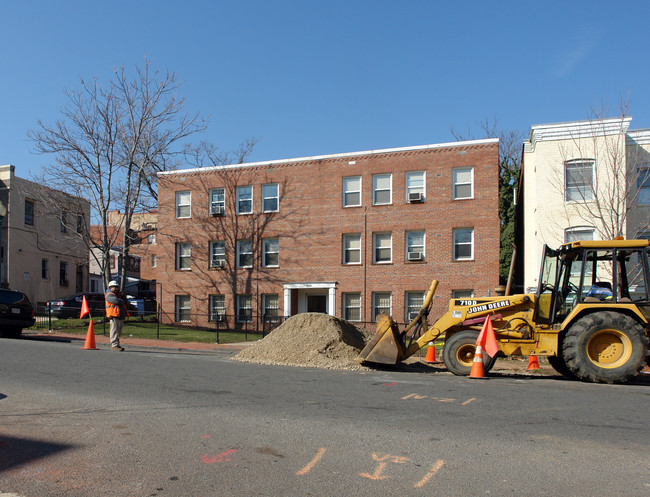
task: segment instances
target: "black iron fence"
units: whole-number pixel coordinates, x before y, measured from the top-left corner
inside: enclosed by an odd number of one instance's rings
[[[195,341],[198,332],[206,332],[210,335],[207,339],[216,343],[221,343],[223,338],[230,342],[240,340],[245,341],[262,339],[286,320],[284,316],[250,315],[245,316],[224,314],[213,315],[209,314],[189,313],[180,316],[174,312],[169,313],[159,308],[157,312],[146,310],[132,313],[125,324],[148,323],[148,337],[155,338],[169,338],[170,333],[176,340]],[[89,318],[79,319],[79,311],[62,314],[50,310],[48,306],[39,306],[34,308],[36,321],[33,329],[42,330],[52,330],[87,326]],[[94,316],[95,326],[95,333],[108,334],[109,330],[109,324],[102,312],[100,316]],[[358,328],[370,333],[374,333],[376,326],[376,322],[351,322]],[[407,323],[397,323],[401,331],[406,327]],[[225,337],[224,334],[234,334],[242,336],[231,336]],[[205,333],[203,333],[200,341],[205,341]],[[404,339],[408,341],[412,338],[408,336]],[[215,337],[210,338],[213,332]]]

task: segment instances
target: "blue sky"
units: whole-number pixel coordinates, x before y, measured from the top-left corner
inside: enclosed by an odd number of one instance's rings
[[[53,158],[34,154],[25,133],[40,120],[53,124],[65,102],[64,88],[78,88],[80,77],[109,81],[114,66],[131,70],[148,58],[156,69],[175,72],[184,83],[180,90],[188,111],[200,112],[211,120],[207,132],[198,137],[228,151],[250,136],[261,140],[248,160],[259,161],[454,141],[449,127],[464,131],[472,127],[479,136],[478,121],[497,116],[500,129],[527,132],[535,124],[587,119],[589,109],[604,102],[610,115],[616,115],[621,98],[630,100],[633,129],[650,128],[650,101],[648,97],[650,36],[647,27],[650,10],[649,1],[467,2],[353,0],[197,1],[60,1],[0,0],[2,43],[0,47],[0,164],[14,164],[20,177],[35,175]]]

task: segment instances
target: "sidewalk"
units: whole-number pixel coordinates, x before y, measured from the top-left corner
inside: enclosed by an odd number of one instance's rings
[[[136,338],[122,336],[120,343],[127,351],[129,346],[155,348],[159,348],[169,350],[206,351],[228,351],[236,353],[246,347],[257,342],[255,341],[225,344],[194,342],[182,342],[167,340],[163,340]],[[28,339],[52,341],[79,343],[80,347],[84,347],[86,336],[84,335],[67,333],[59,331],[49,332],[30,331],[23,331],[22,336]],[[109,337],[102,334],[95,334],[95,338],[96,346],[101,349],[110,349],[110,344]]]

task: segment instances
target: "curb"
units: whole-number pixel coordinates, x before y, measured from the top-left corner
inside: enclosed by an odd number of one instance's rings
[[[227,352],[236,353],[249,346],[257,341],[224,344],[193,342],[182,342],[167,340],[148,339],[125,337],[123,336],[120,341],[122,346],[129,347],[134,347],[155,348],[163,350],[191,351],[198,352]],[[85,337],[77,334],[56,332],[47,333],[26,331],[20,336],[26,339],[70,343],[79,343],[83,345]],[[97,345],[104,345],[108,346],[110,344],[109,337],[95,334],[95,340]]]

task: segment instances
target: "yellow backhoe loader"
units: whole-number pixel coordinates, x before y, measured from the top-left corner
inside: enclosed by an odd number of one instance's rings
[[[638,374],[648,361],[650,320],[649,265],[650,242],[646,240],[615,240],[611,241],[580,241],[564,244],[557,251],[545,246],[536,293],[465,299],[451,299],[447,313],[428,327],[427,318],[438,282],[434,280],[426,294],[424,303],[416,318],[401,332],[391,317],[380,315],[377,320],[377,332],[358,357],[359,362],[396,364],[411,356],[424,346],[444,335],[445,340],[442,357],[447,369],[457,375],[468,375],[472,365],[477,337],[486,319],[491,319],[499,348],[497,356],[546,356],[552,367],[561,374],[585,381],[609,383],[626,381]],[[483,353],[484,371],[488,372],[496,360]]]

